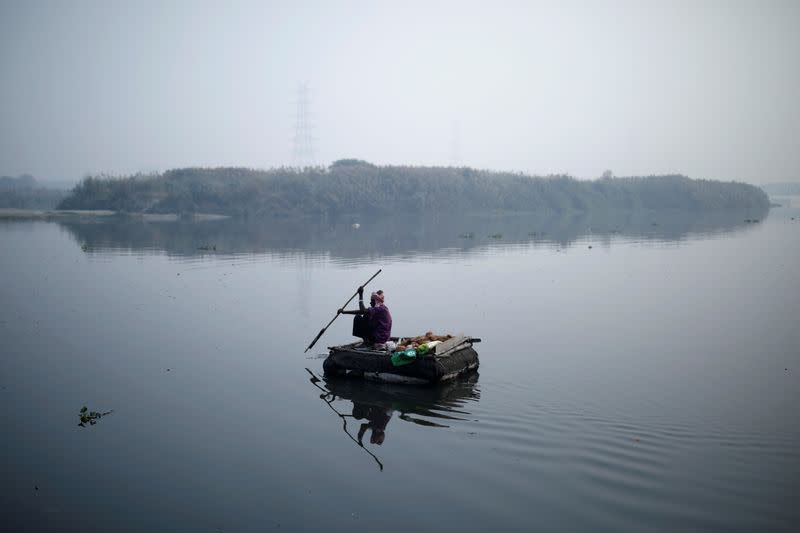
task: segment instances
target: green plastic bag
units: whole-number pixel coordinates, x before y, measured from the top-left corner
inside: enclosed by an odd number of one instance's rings
[[[392,365],[396,367],[406,365],[411,363],[416,360],[416,351],[413,349],[409,349],[405,351],[399,351],[392,354],[391,359]]]

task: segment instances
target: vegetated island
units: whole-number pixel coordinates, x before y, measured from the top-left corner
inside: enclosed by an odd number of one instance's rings
[[[743,183],[691,179],[680,175],[637,177],[613,177],[607,174],[603,178],[587,181],[564,175],[538,176],[453,167],[379,166],[355,159],[338,160],[328,167],[284,168],[257,170],[242,168],[187,168],[170,170],[163,173],[123,177],[101,176],[84,178],[57,207],[64,210],[112,210],[117,212],[150,214],[169,213],[189,214],[198,213],[246,217],[281,216],[320,214],[333,216],[354,213],[379,213],[403,216],[410,213],[483,211],[528,212],[550,211],[560,212],[602,209],[633,210],[685,209],[700,210],[735,208],[769,209],[769,199],[762,189]]]

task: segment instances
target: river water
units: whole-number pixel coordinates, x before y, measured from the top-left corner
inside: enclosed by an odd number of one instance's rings
[[[566,217],[505,216],[414,218],[344,217],[336,221],[194,222],[95,220],[0,222],[0,395],[3,450],[0,456],[0,531],[262,531],[274,529],[489,530],[504,529],[588,531],[794,531],[800,515],[795,498],[800,492],[800,419],[795,411],[800,394],[800,209],[785,205],[768,213],[660,214]],[[378,269],[384,269],[367,290],[384,289],[394,320],[393,334],[464,333],[479,338],[480,371],[467,379],[441,387],[419,388],[322,379],[326,346],[351,341],[349,320],[341,317],[308,354],[303,349],[359,285]],[[82,406],[107,415],[79,427]]]

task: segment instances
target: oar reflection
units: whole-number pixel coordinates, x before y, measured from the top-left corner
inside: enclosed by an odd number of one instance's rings
[[[355,415],[347,415],[339,412],[332,404],[337,397],[331,392],[319,385],[322,380],[315,375],[310,369],[306,368],[307,372],[311,375],[310,382],[324,393],[319,396],[333,412],[342,419],[343,424],[342,428],[346,435],[362,449],[372,457],[378,465],[380,470],[383,471],[383,464],[378,457],[369,450],[363,446],[362,439],[365,429],[360,430],[358,436],[358,440],[352,436],[347,427],[347,417],[355,418]],[[382,443],[383,439],[378,443]],[[385,423],[383,427],[385,428]]]

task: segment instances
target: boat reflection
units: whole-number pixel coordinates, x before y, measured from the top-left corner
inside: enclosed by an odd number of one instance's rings
[[[373,458],[382,471],[383,463],[374,453],[365,446],[364,439],[368,436],[370,445],[381,446],[387,437],[387,427],[394,416],[399,420],[433,428],[449,428],[453,421],[464,420],[471,414],[467,410],[468,403],[480,400],[480,392],[477,384],[479,373],[473,372],[463,378],[434,386],[419,387],[371,382],[341,377],[317,377],[311,370],[306,369],[310,376],[310,382],[321,391],[320,398],[342,421],[342,429],[347,436]],[[348,426],[349,419],[357,425],[357,430]],[[354,437],[352,430],[358,431]]]

